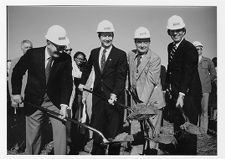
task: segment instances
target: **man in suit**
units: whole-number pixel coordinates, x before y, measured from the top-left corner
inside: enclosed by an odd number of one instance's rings
[[[25,140],[25,120],[24,107],[23,103],[19,104],[14,102],[11,98],[12,98],[12,88],[11,81],[12,73],[13,69],[18,62],[21,56],[19,57],[12,59],[10,69],[9,67],[8,82],[10,97],[9,95],[11,103],[9,107],[6,109],[9,109],[10,110],[7,115],[9,117],[12,117],[16,112],[18,126],[19,125],[21,125],[19,130],[17,127],[18,131],[18,133],[16,133],[20,135],[13,135],[17,138],[14,139],[15,145],[14,147],[21,145],[18,150],[23,152],[25,148],[25,144],[23,144]],[[33,45],[31,41],[29,40],[22,40],[21,42],[21,46],[22,54],[24,55],[29,49],[33,48]],[[24,97],[24,93],[27,81],[27,71],[23,77],[22,82],[21,95],[23,99]],[[9,135],[10,140],[12,137],[12,135]],[[10,130],[7,132],[10,133]],[[12,118],[8,118],[10,119]],[[9,122],[8,123],[9,125]]]
[[[123,100],[125,85],[127,70],[127,60],[126,53],[112,45],[112,43],[114,36],[114,28],[111,22],[107,20],[104,20],[98,24],[97,30],[98,36],[101,43],[101,47],[92,50],[88,61],[86,67],[83,72],[81,79],[81,83],[78,88],[82,91],[85,84],[93,67],[95,72],[95,79],[94,83],[93,92],[102,98],[93,95],[92,110],[92,114],[91,125],[95,128],[102,132],[107,138],[114,138],[118,134],[122,124],[123,115],[122,117],[123,112],[121,108],[114,104],[117,101],[123,104]],[[92,152],[93,155],[101,155],[105,154],[105,147],[101,143],[101,139],[95,134],[93,135],[94,140]],[[108,154],[113,155],[118,155],[120,151],[120,144],[109,144]]]
[[[12,88],[11,83],[12,71],[15,66],[18,62],[21,57],[16,57],[18,58],[12,59],[12,61],[11,66],[9,70],[9,88],[10,94],[12,97]],[[29,49],[33,48],[33,45],[31,41],[29,40],[23,40],[21,43],[21,48],[23,56]],[[26,73],[23,78],[22,87],[21,93],[22,97],[24,97],[25,85],[26,87],[27,79],[27,73]],[[17,103],[14,103],[13,99],[12,101],[12,105],[13,107],[17,107],[18,105]],[[23,103],[22,102],[19,106],[22,107],[23,107]]]
[[[196,48],[198,52],[199,57],[198,70],[201,82],[202,88],[202,92],[203,94],[201,104],[201,110],[200,123],[200,127],[203,129],[204,133],[207,133],[208,129],[208,109],[209,99],[209,95],[211,92],[212,87],[211,84],[216,78],[216,71],[213,62],[208,58],[203,56],[203,44],[198,41],[194,41],[193,44]]]
[[[160,57],[150,49],[150,33],[148,29],[144,27],[140,27],[135,31],[134,42],[135,40],[136,49],[132,50],[128,55],[129,70],[130,76],[130,84],[132,88],[131,90],[136,90],[138,96],[141,101],[151,109],[155,110],[156,109],[158,110],[156,114],[151,116],[149,120],[151,121],[155,129],[155,135],[158,135],[160,130],[162,115],[162,109],[165,105],[165,101],[164,101],[161,83],[160,77],[161,61]],[[131,133],[134,134],[140,131],[140,127],[140,123],[136,121],[131,121]],[[142,154],[143,144],[138,146],[133,146],[131,153],[133,155]],[[157,154],[157,149],[158,147],[156,143],[150,140],[150,154]],[[149,129],[149,133],[150,137],[153,137],[153,130]],[[132,102],[132,107],[136,107],[137,105],[133,99]],[[134,129],[138,127],[139,129]]]
[[[198,72],[198,54],[196,49],[193,44],[188,41],[184,38],[186,31],[185,24],[183,20],[180,16],[174,15],[168,19],[167,31],[173,42],[168,45],[168,64],[166,81],[167,89],[167,94],[168,92],[172,95],[170,104],[171,109],[175,110],[174,118],[174,129],[175,133],[180,132],[181,127],[180,126],[185,123],[185,119],[181,115],[182,110],[184,111],[185,115],[189,120],[193,124],[197,125],[198,117],[201,107],[201,99],[202,93],[200,80]],[[176,136],[178,141],[177,150],[177,154],[188,155],[193,155],[197,153],[197,135],[187,134],[183,136]]]
[[[22,56],[17,64],[13,70],[12,79],[12,96],[13,100],[17,103],[21,103],[22,99],[20,94],[21,90],[22,77],[28,69],[28,76],[27,85],[25,91],[25,102],[26,124],[26,148],[25,153],[30,155],[35,154],[36,155],[40,153],[41,143],[41,129],[44,123],[44,112],[41,111],[33,107],[32,104],[42,107],[61,114],[60,116],[63,120],[67,115],[67,109],[72,89],[72,74],[71,76],[72,68],[71,59],[69,55],[64,52],[65,46],[69,43],[69,39],[67,38],[65,29],[58,25],[54,25],[49,28],[47,33],[45,37],[47,40],[47,46],[39,48],[30,49],[26,54]],[[50,116],[50,121],[51,121],[53,130],[54,152],[55,155],[62,155],[66,154],[66,130],[65,123],[60,120]]]

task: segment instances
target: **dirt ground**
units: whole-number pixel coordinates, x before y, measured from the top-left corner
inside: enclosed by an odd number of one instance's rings
[[[212,135],[198,135],[197,138],[197,155],[217,155],[217,138],[216,134]],[[167,131],[173,131],[173,125],[165,121],[164,120],[163,126],[164,124],[163,129]],[[121,148],[121,155],[130,155],[130,153]],[[91,142],[86,145],[86,150],[89,151],[91,150],[92,146]],[[78,154],[81,155],[90,155],[90,153],[82,151]]]
[[[212,135],[203,136],[199,135],[198,137],[197,144],[197,155],[217,155],[217,138],[216,134]],[[51,131],[50,133],[46,133],[44,134],[49,136],[45,136],[45,143],[47,143],[47,144],[43,146],[43,149],[41,154],[44,155],[53,154],[52,149],[53,151],[53,143],[49,141],[51,141]],[[85,151],[83,151],[79,152],[79,155],[90,155],[90,153],[92,146],[92,142],[88,142],[86,146],[85,147]],[[16,126],[18,127],[12,128],[8,127],[8,131],[7,135],[12,134],[11,130],[19,132],[24,132],[24,133],[26,132],[19,129],[25,129],[25,128],[21,126]],[[23,153],[11,148],[9,144],[8,145],[7,150],[8,148],[8,154],[13,155],[22,155]],[[173,125],[165,121],[164,120],[163,126],[164,124],[163,129],[164,129],[168,131],[173,131]],[[130,152],[128,151],[124,151],[123,147],[122,149],[121,147],[121,155],[130,155]],[[46,126],[45,131],[51,130],[50,126],[52,125],[48,124],[49,127],[47,127]],[[11,143],[16,141],[10,141],[14,138],[9,137],[8,139],[12,139],[9,141]],[[14,122],[16,121],[9,120],[8,118],[8,122]],[[16,140],[16,138],[13,139]]]

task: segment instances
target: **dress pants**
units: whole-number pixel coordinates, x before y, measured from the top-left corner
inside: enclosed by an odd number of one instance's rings
[[[201,110],[200,125],[200,126],[204,131],[204,133],[207,133],[208,127],[208,109],[209,97],[209,93],[203,93],[202,101],[201,102],[201,107],[202,105]]]
[[[26,117],[26,148],[25,153],[29,155],[37,155],[40,153],[41,149],[41,141],[42,135],[41,130],[44,123],[44,114],[41,110],[37,110],[32,114]],[[64,123],[58,119],[57,119],[53,117],[49,117],[52,125],[53,132],[54,150],[54,154],[57,155],[65,155],[66,153],[66,127]],[[50,101],[44,101],[41,106],[52,111],[59,113],[59,109]]]
[[[186,133],[182,133],[175,135],[175,136],[178,142],[178,144],[176,147],[176,154],[179,155],[196,155],[197,153],[197,135],[195,135],[185,132]],[[199,110],[201,106],[201,97],[195,97],[188,95],[186,95],[184,99],[184,104],[183,109],[185,114],[189,120],[190,123],[197,125],[198,120]],[[183,118],[179,109],[176,109],[174,116],[176,116],[176,118],[174,122],[174,131],[175,133],[180,131],[180,125],[182,125],[185,121]]]
[[[161,126],[162,115],[162,111],[160,110],[159,109],[158,114],[154,115],[152,115],[149,119],[154,127],[155,129],[155,134],[156,136],[159,135]],[[135,120],[134,120],[132,121],[131,122],[131,134],[134,135],[140,132],[141,130],[141,126],[139,121]],[[131,151],[131,155],[139,155],[143,153],[143,148],[145,149],[147,149],[146,145],[145,144],[145,148],[142,146],[144,146],[144,143],[140,145],[133,145]],[[157,143],[153,141],[149,141],[149,147],[152,149],[158,149],[158,143]],[[153,137],[153,132],[151,128],[150,128],[148,133],[149,137]]]
[[[99,100],[96,104],[92,106],[92,116],[91,125],[98,130],[101,131],[106,138],[114,138],[118,133],[120,126],[120,113],[117,107],[112,105],[110,105],[106,102],[101,100]],[[93,141],[93,146],[91,154],[94,155],[105,155],[106,151],[106,146],[101,144],[102,140],[101,136],[100,138],[95,132],[93,135],[94,143]],[[108,148],[108,154],[111,155],[119,155],[120,151],[120,144],[110,144]]]

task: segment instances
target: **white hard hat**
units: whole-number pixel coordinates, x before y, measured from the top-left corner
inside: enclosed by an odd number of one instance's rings
[[[150,38],[150,33],[148,29],[144,27],[140,27],[138,28],[137,28],[134,35],[134,39],[143,39]]]
[[[55,25],[51,26],[48,30],[46,35],[45,36],[46,39],[58,45],[68,45],[70,43],[68,37],[66,36],[66,32],[64,28],[58,25]]]
[[[183,20],[180,16],[175,15],[171,16],[168,20],[167,29],[171,30],[175,30],[184,28],[185,26],[185,24]]]
[[[115,30],[112,23],[111,22],[107,20],[105,20],[101,21],[98,25],[97,30],[97,32],[114,32]]]
[[[199,46],[203,47],[203,44],[202,43],[198,41],[194,41],[193,44],[195,47]]]

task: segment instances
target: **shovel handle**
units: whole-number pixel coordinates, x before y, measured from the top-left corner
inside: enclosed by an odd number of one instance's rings
[[[183,110],[179,105],[178,107],[179,109],[185,121],[185,122],[189,122],[189,120],[187,116],[185,114]]]
[[[104,143],[109,142],[106,138],[101,132],[96,129],[85,124],[79,122],[71,118],[67,117],[65,117],[66,120],[71,122],[75,124],[77,124],[86,128],[94,132],[100,136],[102,137]],[[60,118],[58,117],[62,115],[58,113],[48,109],[35,105],[29,102],[25,102],[24,100],[24,103],[28,104],[40,110],[53,116],[57,118]]]

